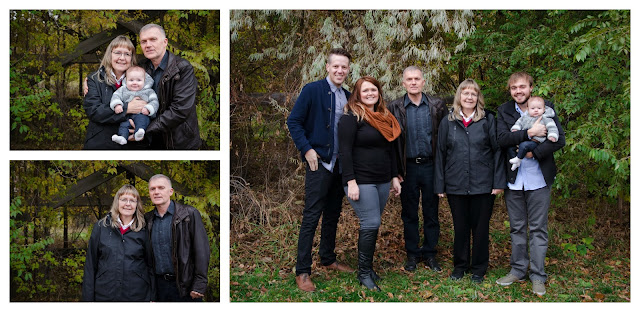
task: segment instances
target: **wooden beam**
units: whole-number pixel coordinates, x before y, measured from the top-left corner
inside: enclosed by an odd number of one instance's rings
[[[129,171],[142,179],[148,182],[151,177],[157,173],[152,170],[152,168],[143,163],[133,163],[129,165],[120,166],[125,170]],[[172,186],[175,191],[182,195],[191,195],[195,193],[188,187],[182,184],[172,181]],[[148,191],[140,190],[138,192],[144,193],[148,193]]]
[[[106,169],[99,171],[95,172],[88,176],[79,180],[67,190],[66,194],[64,197],[51,201],[54,203],[51,208],[55,209],[76,198],[88,191],[110,180],[117,175],[110,174],[106,172]]]
[[[166,11],[156,10],[150,10],[148,11],[143,11],[147,16],[147,18],[139,21],[135,20],[125,21],[120,19],[116,22],[117,26],[116,29],[107,30],[94,35],[90,38],[79,43],[74,51],[70,53],[61,55],[61,66],[67,66],[73,63],[78,58],[90,52],[94,51],[103,45],[109,42],[119,35],[120,35],[130,32],[137,34],[142,26],[166,13]]]

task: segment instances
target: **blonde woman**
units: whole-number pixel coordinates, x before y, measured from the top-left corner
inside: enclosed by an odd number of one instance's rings
[[[436,155],[434,192],[443,199],[446,195],[451,210],[454,228],[453,273],[449,276],[453,280],[460,280],[466,272],[472,272],[471,280],[476,283],[482,283],[489,264],[489,223],[492,213],[495,195],[501,193],[506,185],[506,178],[501,150],[497,142],[496,119],[493,114],[484,110],[484,100],[478,84],[473,79],[467,79],[461,83],[457,90],[451,112],[440,123]]]
[[[126,114],[140,113],[142,109],[147,103],[141,100],[134,100],[123,106],[125,114],[115,114],[109,105],[113,94],[122,84],[127,69],[136,64],[135,47],[128,37],[121,35],[113,39],[107,48],[101,62],[99,69],[88,77],[86,93],[83,106],[89,120],[83,149],[97,150],[122,149],[122,145],[112,142],[112,134],[118,132],[119,124],[126,120]]]
[[[150,301],[155,300],[151,245],[145,223],[144,212],[139,194],[135,187],[129,185],[125,185],[116,192],[109,214],[94,225],[89,242],[86,257],[82,288],[82,301]]]

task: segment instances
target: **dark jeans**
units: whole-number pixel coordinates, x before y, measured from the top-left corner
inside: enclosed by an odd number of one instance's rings
[[[525,158],[527,153],[532,151],[540,144],[535,141],[524,141],[519,144],[519,147],[512,147],[507,149],[509,159],[513,158],[517,156],[518,158],[523,159]],[[516,152],[517,149],[517,154]]]
[[[176,284],[176,280],[167,280],[159,276],[156,276],[156,302],[201,302],[202,298],[194,299],[193,300],[189,294],[184,297],[180,297],[179,291]]]
[[[431,162],[420,164],[410,163],[408,162],[401,193],[402,211],[401,217],[403,221],[405,246],[406,250],[408,256],[419,257],[435,257],[436,253],[436,246],[439,240],[440,228],[438,216],[438,197],[434,194],[433,187],[433,163]],[[424,241],[422,247],[419,247],[420,240],[419,225],[419,218],[418,213],[421,193],[422,195],[422,212],[424,223]]]
[[[454,260],[454,272],[464,272],[468,270],[477,275],[484,276],[488,268],[489,260],[489,223],[492,213],[495,196],[490,194],[470,195],[459,195],[447,194],[449,205],[451,210],[454,228],[454,246],[453,250]],[[473,236],[473,245],[471,248],[471,236]]]
[[[321,234],[319,252],[322,265],[329,265],[336,261],[335,246],[336,234],[337,226],[342,207],[342,200],[344,195],[338,161],[334,168],[333,173],[324,168],[320,162],[316,171],[311,171],[306,163],[305,192],[305,204],[298,242],[298,251],[296,267],[296,276],[305,273],[311,274],[312,256],[312,248],[315,232],[320,219],[322,216]]]
[[[129,119],[133,120],[135,125],[135,129],[134,133],[141,129],[146,129],[150,122],[149,116],[148,116],[141,113],[137,114],[128,114],[126,121],[121,122],[118,133],[119,136],[123,136],[126,140],[129,137],[130,133],[129,134],[130,124]]]

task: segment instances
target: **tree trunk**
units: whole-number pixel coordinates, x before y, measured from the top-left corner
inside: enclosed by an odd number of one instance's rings
[[[618,196],[618,206],[617,204],[618,210],[618,219],[620,220],[624,220],[624,198],[623,193],[621,190]]]

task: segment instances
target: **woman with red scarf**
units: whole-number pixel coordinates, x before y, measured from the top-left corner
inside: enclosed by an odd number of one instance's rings
[[[381,85],[377,80],[366,75],[357,81],[353,92],[344,109],[344,113],[338,125],[339,157],[342,168],[342,177],[343,185],[349,201],[359,219],[360,227],[358,241],[358,278],[361,284],[371,290],[381,290],[375,282],[381,279],[373,270],[372,263],[378,231],[381,221],[381,216],[391,188],[397,197],[401,191],[400,182],[397,177],[397,168],[392,143],[400,134],[401,130],[396,119],[387,109],[383,99]]]

